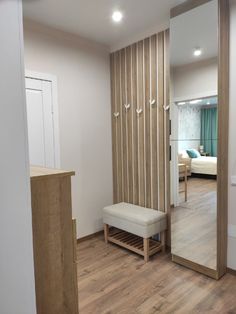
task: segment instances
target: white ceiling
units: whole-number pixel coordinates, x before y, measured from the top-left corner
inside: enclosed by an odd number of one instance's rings
[[[218,52],[218,1],[214,0],[187,12],[172,19],[170,25],[170,46],[171,50],[170,55],[172,66],[178,66],[212,58],[217,56]],[[193,50],[197,47],[201,47],[203,52],[201,56],[197,58],[193,56]]]
[[[23,0],[23,5],[24,17],[54,28],[76,34],[89,39],[103,44],[107,46],[112,50],[117,49],[139,39],[138,36],[148,36],[152,33],[168,27],[169,23],[169,18],[170,8],[184,2],[184,0]],[[111,15],[114,10],[121,10],[124,15],[123,21],[119,24],[114,24],[111,19]]]

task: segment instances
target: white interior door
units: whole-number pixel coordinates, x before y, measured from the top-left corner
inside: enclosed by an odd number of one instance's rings
[[[48,167],[55,167],[55,151],[54,128],[53,114],[52,93],[52,82],[43,80],[30,78],[26,78],[26,94],[27,110],[28,130],[29,152],[30,164]]]

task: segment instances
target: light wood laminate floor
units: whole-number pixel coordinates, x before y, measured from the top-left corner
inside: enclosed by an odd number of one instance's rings
[[[180,195],[180,205],[172,210],[172,253],[176,255],[212,269],[216,269],[216,220],[216,199],[217,181],[213,179],[195,178],[188,178],[188,201],[184,203],[184,194]],[[180,184],[180,188],[184,184],[182,181]]]
[[[141,257],[124,249],[120,248],[113,244],[105,244],[102,236],[97,237],[78,244],[78,273],[79,295],[80,314],[133,314],[176,313],[180,314],[199,313],[222,313],[236,313],[236,277],[230,274],[225,275],[220,281],[216,281],[171,262],[170,254],[159,253],[152,257],[146,265]]]

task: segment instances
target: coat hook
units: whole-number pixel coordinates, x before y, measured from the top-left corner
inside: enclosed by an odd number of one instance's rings
[[[139,116],[142,112],[144,110],[141,108],[137,109],[136,108],[136,112]]]
[[[164,110],[167,111],[170,109],[170,105],[168,106],[163,106]]]
[[[113,114],[115,118],[118,118],[119,116],[119,112],[114,112]]]
[[[126,112],[130,109],[131,105],[129,104],[124,104],[124,105]]]
[[[156,102],[156,100],[155,99],[151,100],[150,98],[149,102],[150,106],[153,106]]]

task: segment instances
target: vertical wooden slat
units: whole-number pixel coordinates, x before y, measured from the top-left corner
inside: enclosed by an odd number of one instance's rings
[[[152,109],[151,108],[149,103],[150,97],[150,40],[148,37],[144,42],[144,70],[145,68],[144,75],[145,93],[144,97],[145,119],[145,169],[146,197],[146,201],[145,203],[146,207],[150,208],[151,206],[151,153],[150,136],[151,138],[150,129],[150,114]]]
[[[169,135],[170,127],[170,112],[169,110],[165,112],[165,120],[164,131],[165,137],[164,141],[165,145],[165,198],[165,211],[167,214],[167,222],[168,220],[167,227],[168,227],[167,232],[167,244],[170,248],[171,246],[171,221],[170,188],[170,162],[169,158],[170,154],[170,133]],[[169,52],[169,30],[164,31],[164,105],[169,107],[170,103],[169,95],[170,75]]]
[[[163,61],[164,55],[164,43],[163,32],[158,34],[158,97],[159,101],[158,102],[158,137],[159,135],[158,144],[158,148],[159,170],[159,208],[157,209],[164,211],[165,207],[165,201],[164,203],[165,195],[165,174],[164,165],[165,167],[164,160],[164,108],[163,110],[164,102],[164,59]]]
[[[132,109],[131,107],[132,113],[132,127],[133,135],[132,133],[133,143],[133,203],[137,205],[138,205],[139,201],[139,164],[138,159],[139,161],[138,154],[138,125],[137,120],[138,122],[136,110],[138,105],[138,89],[137,85],[138,83],[138,79],[137,74],[138,76],[137,53],[137,44],[133,44],[132,47]]]
[[[138,103],[137,107],[141,110],[142,108],[142,112],[139,114],[137,114],[138,134],[138,165],[139,191],[139,205],[144,206],[145,206],[145,185],[144,162],[144,106],[143,102],[144,98],[144,93],[143,60],[143,47],[144,49],[143,41],[138,42],[138,55],[137,60],[138,70],[137,68],[138,74],[137,72],[138,81],[137,85]]]
[[[151,186],[152,192],[151,191],[152,197],[152,203],[151,207],[155,209],[158,209],[158,172],[157,153],[158,149],[157,144],[157,119],[158,97],[157,82],[158,78],[157,73],[157,36],[155,35],[151,37],[151,80],[152,90],[151,99],[156,101],[155,105],[152,107],[151,120],[151,124],[152,128],[151,133],[152,160],[152,182]]]
[[[122,140],[123,146],[123,154],[122,158],[123,170],[123,200],[128,203],[128,184],[127,163],[127,130],[126,115],[126,111],[124,105],[126,105],[127,101],[126,92],[126,58],[125,49],[122,49],[121,52],[121,102],[122,122],[122,134],[123,142]]]
[[[128,46],[126,50],[126,88],[127,102],[130,106],[126,114],[126,118],[127,128],[126,126],[127,134],[127,161],[128,183],[128,202],[133,203],[133,163],[132,165],[133,159],[133,152],[132,147],[133,147],[132,126],[132,109],[133,105],[132,96],[132,63],[131,46]]]
[[[118,143],[117,136],[117,118],[115,118],[114,113],[118,112],[117,111],[116,104],[116,82],[115,59],[115,55],[113,52],[110,57],[111,80],[111,100],[112,108],[111,112],[112,130],[112,146],[113,166],[113,202],[116,203],[118,202],[118,185],[119,187],[118,180],[118,163],[117,152],[118,154],[117,147]]]
[[[122,147],[123,147],[122,126],[122,109],[121,102],[122,104],[121,93],[121,67],[120,52],[116,52],[115,55],[116,62],[115,66],[116,76],[116,111],[119,112],[119,116],[116,123],[117,125],[117,154],[118,174],[117,172],[118,180],[118,193],[117,202],[119,202],[123,201],[123,151]]]
[[[217,260],[217,270],[219,279],[225,274],[227,265],[227,245],[228,235],[227,231],[228,219],[228,140],[229,128],[228,130],[229,122],[229,0],[218,0],[219,20],[219,47],[218,70],[219,75],[218,78],[218,122],[218,134],[219,138],[218,145],[218,151],[217,172],[218,176],[217,185]]]

